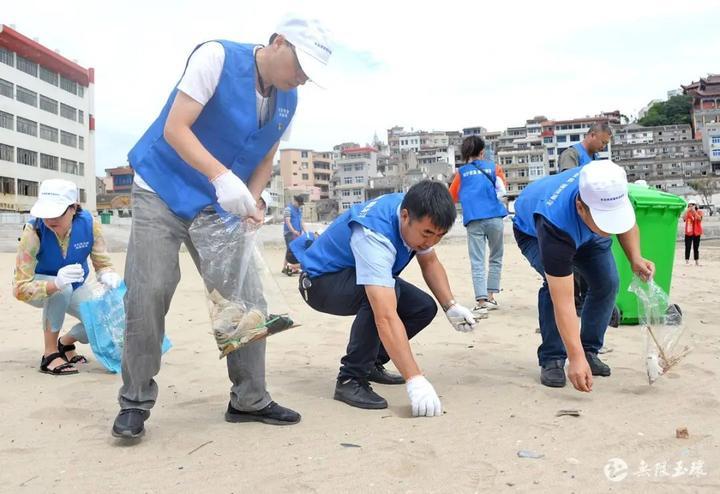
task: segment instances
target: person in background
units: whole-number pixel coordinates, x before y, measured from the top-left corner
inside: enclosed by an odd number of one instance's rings
[[[302,207],[304,204],[304,199],[302,195],[294,196],[292,204],[288,205],[283,212],[283,231],[286,248],[285,258],[282,273],[290,276],[299,273],[299,268],[296,263],[291,262],[295,258],[292,255],[289,247],[291,242],[305,233],[306,229],[302,216]]]
[[[685,223],[685,257],[686,265],[689,264],[691,247],[692,248],[695,265],[699,266],[699,247],[701,235],[703,234],[703,227],[702,222],[704,214],[702,210],[697,207],[697,203],[693,202],[689,202],[686,211],[682,214],[682,218]]]
[[[454,201],[462,204],[463,220],[468,236],[468,249],[471,263],[472,277],[476,304],[473,310],[476,316],[482,317],[489,311],[500,307],[495,295],[500,292],[500,281],[502,268],[504,227],[503,218],[509,214],[501,199],[507,194],[502,169],[490,161],[484,159],[485,143],[479,136],[471,136],[464,139],[461,149],[462,158],[467,164],[460,167],[451,184],[450,191]],[[486,271],[486,245],[489,250],[488,259],[488,267]]]
[[[117,288],[121,281],[120,276],[114,271],[107,251],[100,224],[89,212],[83,210],[78,201],[78,188],[73,182],[60,179],[48,179],[41,183],[37,200],[30,212],[33,217],[24,227],[18,247],[13,282],[13,295],[19,300],[43,309],[42,322],[44,349],[40,365],[40,372],[55,375],[69,375],[78,373],[77,365],[87,363],[87,358],[77,353],[75,343],[88,343],[84,326],[81,322],[74,325],[70,331],[60,336],[66,313],[79,319],[79,305],[92,297],[92,290],[84,284],[89,275],[88,258],[92,263],[98,280],[109,289]]]

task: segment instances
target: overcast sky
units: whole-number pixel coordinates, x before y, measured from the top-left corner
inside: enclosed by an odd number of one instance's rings
[[[520,124],[538,114],[557,120],[616,110],[632,116],[653,98],[665,98],[666,92],[712,72],[720,74],[720,1],[536,1],[466,2],[448,0],[431,2],[375,0],[356,2],[330,1],[144,1],[103,2],[86,0],[56,2],[25,0],[3,3],[0,20],[83,65],[95,68],[96,166],[99,176],[104,169],[125,164],[128,150],[156,116],[181,73],[186,57],[195,45],[209,39],[229,39],[242,42],[265,43],[280,16],[289,11],[306,12],[322,19],[334,33],[335,44],[329,88],[302,87],[291,140],[284,146],[326,149],[343,141],[370,142],[375,132],[385,141],[386,129],[394,125],[424,129],[455,130],[479,124],[493,131]]]

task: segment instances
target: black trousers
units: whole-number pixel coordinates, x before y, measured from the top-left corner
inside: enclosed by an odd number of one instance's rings
[[[694,259],[696,261],[700,260],[699,259],[699,253],[700,235],[694,236],[685,235],[685,260],[690,260],[690,251],[692,247]]]
[[[386,364],[390,359],[381,342],[378,333],[373,312],[366,294],[364,286],[356,284],[356,269],[350,268],[342,271],[311,278],[304,273],[299,280],[299,291],[310,307],[320,312],[341,316],[355,315],[345,356],[341,360],[341,364],[338,379],[344,379],[350,377],[366,379],[375,363]],[[395,294],[397,301],[397,313],[404,325],[409,340],[430,324],[437,312],[437,305],[431,296],[413,285],[399,278],[395,278]]]

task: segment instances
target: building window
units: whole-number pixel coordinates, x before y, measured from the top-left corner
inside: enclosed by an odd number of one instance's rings
[[[348,209],[350,208],[351,204],[350,202],[342,202],[342,208],[343,210]]]
[[[301,157],[303,158],[307,158],[308,156],[308,151],[301,151]]]
[[[304,180],[309,180],[309,174],[305,173],[303,173],[301,177],[303,181]]]
[[[79,149],[84,150],[84,137],[80,136],[78,136],[78,147]]]
[[[352,165],[343,165],[343,171],[347,172],[352,171]]]
[[[77,88],[77,95],[82,98],[84,97],[84,86],[80,85],[78,85]]]
[[[60,115],[65,118],[75,121],[77,120],[77,111],[74,107],[67,105],[61,103],[60,108]]]
[[[37,166],[37,152],[20,148],[18,146],[17,151],[17,162],[24,165],[31,166]]]
[[[58,129],[42,124],[40,126],[40,137],[43,139],[54,142],[58,142]]]
[[[544,143],[551,143],[553,142],[553,138],[551,137],[544,137],[543,140]]]
[[[0,79],[0,95],[7,96],[5,97],[13,98],[14,96],[14,87],[13,83],[10,82],[3,79]]]
[[[17,183],[18,187],[18,194],[24,196],[38,197],[38,183],[36,182],[18,179]]]
[[[38,64],[27,59],[17,54],[16,61],[16,68],[32,76],[37,77],[38,75]]]
[[[81,203],[85,203],[87,201],[86,192],[84,189],[80,188],[79,191],[79,199]]]
[[[82,124],[83,122],[84,124],[84,113],[82,110],[78,110],[78,122]]]
[[[0,194],[15,194],[15,182],[14,178],[6,177],[0,177]]]
[[[62,158],[61,161],[61,172],[71,174],[77,175],[81,175],[79,165],[78,167],[78,162],[71,160],[66,159]]]
[[[555,148],[548,148],[547,151],[548,155],[554,155],[555,153]]]
[[[715,145],[720,144],[720,136],[713,136],[712,139],[712,144]]]
[[[576,142],[580,141],[580,135],[578,134],[572,134],[574,135],[570,135],[570,141],[572,142]]]
[[[12,130],[14,129],[14,115],[0,110],[0,127]]]
[[[365,181],[365,177],[361,176],[356,176],[355,179],[355,183],[364,183]]]
[[[346,189],[344,190],[342,190],[341,193],[342,197],[348,197],[352,194],[350,194],[350,190]]]
[[[344,177],[343,182],[346,185],[352,184],[353,182],[353,178],[351,177]]]
[[[364,169],[364,165],[362,163],[358,163],[357,165],[356,163],[354,167],[355,171],[362,171]]]
[[[37,123],[31,120],[26,119],[18,116],[16,119],[16,129],[18,132],[37,137],[38,134],[37,129]]]
[[[59,161],[58,157],[41,153],[40,156],[40,167],[44,169],[58,171],[59,167]]]
[[[17,100],[32,106],[36,107],[38,106],[37,97],[37,93],[33,91],[27,89],[17,85],[16,90],[16,96]]]
[[[40,67],[39,75],[40,79],[53,85],[58,87],[59,81],[59,77],[58,73],[51,71],[41,65]]]
[[[14,148],[15,147],[0,143],[0,160],[14,162]]]
[[[58,101],[47,97],[43,95],[40,95],[40,108],[43,110],[54,114],[58,114]]]
[[[561,142],[567,142],[567,136],[565,135],[560,135],[556,136],[556,142],[560,143]]]
[[[61,144],[72,147],[76,148],[77,146],[77,136],[74,134],[65,131],[61,131]]]
[[[14,66],[14,53],[2,47],[0,47],[0,63],[4,63],[10,66]]]
[[[66,77],[60,76],[60,88],[73,94],[77,94],[77,88],[78,86],[76,82],[65,78]]]
[[[362,189],[353,189],[353,194],[357,196],[363,195],[362,194]]]
[[[720,157],[720,149],[713,149],[712,152],[712,156],[715,157]]]

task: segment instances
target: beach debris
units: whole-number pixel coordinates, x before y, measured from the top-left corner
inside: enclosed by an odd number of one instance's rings
[[[687,427],[676,428],[676,438],[681,439],[688,439],[689,437],[689,433]]]
[[[205,446],[210,444],[214,442],[213,440],[209,440],[198,446],[186,454],[189,455],[190,455],[194,453]]]
[[[538,459],[542,458],[546,455],[539,453],[529,450],[520,450],[517,452],[517,456],[521,458]]]
[[[579,417],[581,414],[581,410],[577,409],[561,409],[563,410],[558,410],[556,413],[556,417],[567,416]]]
[[[357,444],[349,443],[340,443],[341,446],[347,448],[361,448],[361,446]]]

